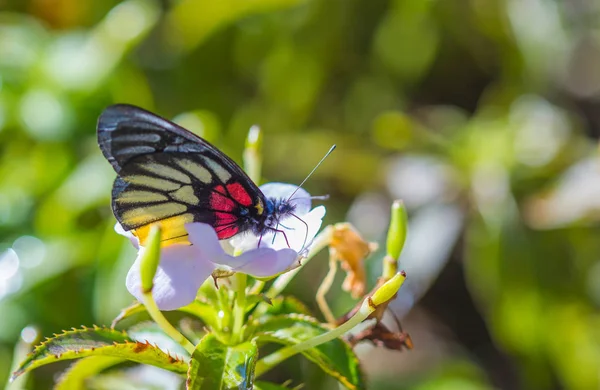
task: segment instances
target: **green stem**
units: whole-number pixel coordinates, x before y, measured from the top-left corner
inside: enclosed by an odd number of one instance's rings
[[[230,326],[230,314],[231,308],[229,302],[228,289],[221,287],[217,292],[220,308],[218,315],[218,323],[219,329],[223,332],[227,333],[231,331]]]
[[[266,282],[261,280],[256,280],[252,287],[250,289],[249,294],[252,295],[260,294],[266,284]]]
[[[234,309],[233,316],[234,316],[233,320],[232,341],[237,344],[243,340],[242,329],[244,323],[245,317],[246,299],[246,295],[247,275],[242,273],[236,273],[234,277],[236,292],[236,296]]]
[[[388,280],[392,278],[397,272],[398,268],[398,260],[388,255],[386,255],[383,259],[383,267],[382,276],[384,280]]]
[[[151,317],[167,335],[186,349],[191,356],[195,349],[194,345],[174,327],[166,319],[156,304],[150,291],[143,293],[143,302],[147,310]]]
[[[376,308],[369,303],[370,298],[366,298],[357,313],[346,322],[335,329],[301,343],[283,348],[273,353],[258,361],[255,370],[255,374],[257,377],[267,372],[286,359],[294,355],[315,347],[321,344],[328,342],[341,336],[365,320]]]

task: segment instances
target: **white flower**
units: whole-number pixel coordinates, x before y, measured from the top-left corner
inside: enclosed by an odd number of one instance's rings
[[[174,244],[161,248],[161,258],[154,280],[154,286],[152,292],[154,299],[161,310],[174,310],[190,303],[195,299],[198,289],[216,268],[245,273],[255,277],[270,277],[294,268],[308,248],[320,228],[326,210],[322,205],[310,211],[311,202],[309,193],[293,185],[280,183],[269,183],[260,187],[267,198],[287,199],[298,188],[291,201],[296,207],[294,213],[297,217],[289,216],[282,219],[277,227],[281,232],[266,232],[262,237],[256,236],[250,232],[242,233],[230,239],[230,244],[242,253],[238,256],[233,256],[225,252],[213,228],[209,225],[201,223],[190,223],[185,225],[192,245]],[[138,250],[138,255],[126,278],[126,285],[130,293],[142,302],[140,271],[140,260],[145,249],[130,232],[125,232],[118,223],[115,229],[119,234],[127,236]]]

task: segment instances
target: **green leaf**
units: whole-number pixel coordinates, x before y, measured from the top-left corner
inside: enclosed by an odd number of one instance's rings
[[[130,338],[126,333],[106,328],[95,327],[89,328],[75,329],[68,331],[49,339],[37,346],[34,350],[11,376],[15,378],[26,372],[47,364],[59,361],[68,360],[92,356],[106,356],[124,358],[139,363],[152,365],[178,373],[184,373],[188,370],[186,363],[164,352],[157,347],[148,343],[137,342]]]
[[[246,312],[249,312],[259,303],[265,302],[268,306],[273,304],[271,299],[269,298],[264,294],[254,294],[246,296]]]
[[[102,356],[91,356],[80,360],[72,364],[67,371],[62,374],[54,388],[54,390],[85,390],[87,387],[85,382],[89,378],[98,374],[104,370],[125,361],[126,359],[120,357]]]
[[[365,388],[364,379],[360,370],[359,361],[349,345],[339,338],[302,352],[304,356],[315,363],[325,372],[335,378],[348,389],[360,389]],[[288,346],[297,344],[330,331],[315,319],[306,315],[289,314],[262,319],[254,328],[254,335],[259,343],[274,342]]]
[[[196,317],[202,321],[206,325],[212,329],[218,329],[218,310],[214,305],[196,300],[189,304],[177,310]]]
[[[138,302],[137,302],[121,310],[118,316],[114,318],[111,324],[111,328],[115,328],[118,324],[118,323],[131,316],[135,314],[141,313],[146,311],[145,306]]]
[[[127,329],[127,332],[130,338],[136,341],[146,343],[144,342],[149,342],[164,351],[168,351],[168,353],[175,357],[183,358],[187,361],[190,355],[183,346],[179,344],[170,337],[161,329],[159,325],[151,321],[145,321]]]
[[[206,325],[212,329],[217,329],[218,310],[212,305],[196,300],[188,305],[176,310],[184,313],[189,314],[198,318]],[[114,328],[118,325],[118,323],[135,314],[146,312],[146,309],[144,305],[140,303],[134,303],[133,305],[121,310],[120,314],[113,320],[111,327]]]
[[[307,306],[297,299],[293,297],[289,296],[281,297],[281,296],[272,300],[271,304],[266,311],[265,315],[275,316],[285,314],[298,314],[311,315],[311,313]]]
[[[116,370],[111,370],[88,379],[86,383],[86,390],[180,390],[185,380],[183,376],[157,369],[153,370],[147,370],[154,367],[142,367],[138,366]]]
[[[258,355],[258,350],[255,341],[246,342],[235,346],[228,346],[222,343],[216,336],[209,334],[203,338],[196,348],[189,365],[187,384],[187,389],[195,390],[247,389],[253,387],[254,370]]]

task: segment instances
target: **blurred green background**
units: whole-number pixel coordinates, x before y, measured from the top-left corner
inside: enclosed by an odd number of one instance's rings
[[[392,199],[403,198],[408,206],[411,223],[408,244],[400,262],[410,278],[392,307],[415,342],[413,352],[386,351],[362,344],[357,349],[373,389],[599,389],[600,385],[600,167],[597,140],[600,135],[600,2],[545,0],[178,0],[83,1],[79,0],[0,0],[0,383],[5,383],[22,328],[34,324],[44,336],[81,324],[107,324],[132,298],[124,288],[124,277],[135,255],[128,242],[113,232],[114,221],[109,206],[113,172],[96,145],[95,122],[103,107],[119,101],[136,104],[178,121],[209,139],[239,162],[248,127],[258,123],[265,131],[264,174],[266,180],[299,183],[330,145],[337,142],[338,149],[305,186],[312,194],[329,194],[327,223],[350,221],[369,239],[382,242]],[[311,390],[337,388],[313,364],[294,358],[269,378],[283,382],[291,376]],[[308,304],[315,308],[314,293],[328,266],[325,254],[310,263],[291,287]],[[46,389],[65,364],[38,369],[29,379],[29,388]],[[328,298],[338,316],[354,304],[340,289],[341,274]],[[368,262],[371,286],[380,272],[381,264],[376,259]]]

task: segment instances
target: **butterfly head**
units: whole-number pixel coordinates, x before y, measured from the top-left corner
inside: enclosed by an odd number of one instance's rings
[[[283,198],[269,198],[267,202],[265,210],[265,228],[276,228],[276,225],[280,223],[282,219],[293,214],[296,209],[296,205],[288,200]]]

